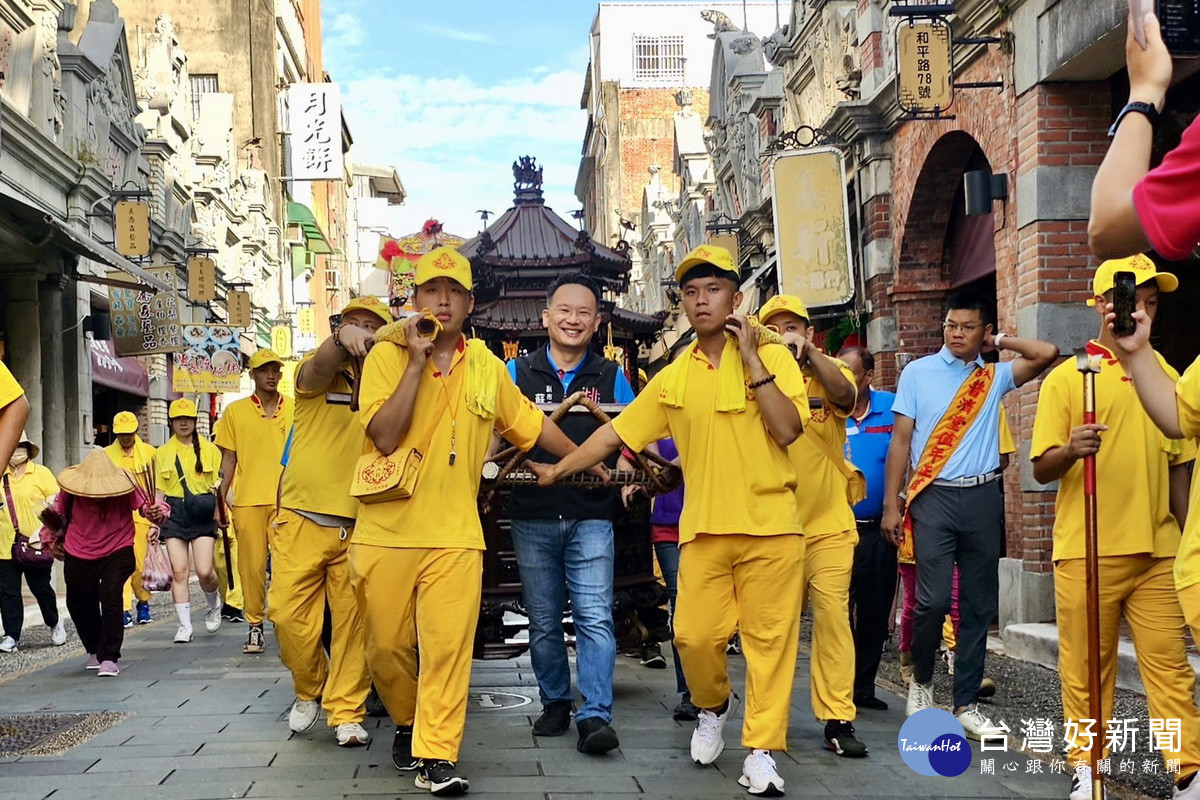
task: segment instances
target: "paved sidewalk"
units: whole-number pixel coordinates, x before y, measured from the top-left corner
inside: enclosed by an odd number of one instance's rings
[[[175,623],[164,607],[153,625],[133,629],[127,637],[120,678],[104,680],[84,670],[78,643],[58,651],[66,660],[0,684],[0,713],[124,712],[124,720],[61,755],[0,759],[0,798],[83,798],[123,800],[252,797],[261,798],[418,796],[410,775],[398,776],[390,762],[391,726],[386,720],[367,719],[373,738],[367,748],[339,749],[322,721],[310,734],[291,736],[285,716],[293,697],[288,675],[277,660],[277,645],[268,628],[268,652],[260,657],[241,654],[244,626],[226,623],[215,636],[205,633],[197,615],[196,641],[188,645],[171,644]],[[686,758],[691,726],[672,722],[669,712],[675,703],[673,670],[649,670],[622,656],[617,665],[615,725],[623,747],[603,758],[576,753],[574,736],[534,739],[528,726],[540,709],[528,659],[475,663],[471,704],[461,766],[472,783],[471,797],[555,798],[564,796],[678,798],[747,798],[736,782],[745,753],[735,746],[741,715],[731,727],[730,746],[714,767],[700,768]],[[790,735],[792,751],[777,756],[789,797],[927,797],[1064,798],[1069,788],[1066,776],[1012,773],[981,777],[978,752],[971,768],[959,778],[924,778],[910,771],[899,758],[895,739],[903,717],[902,700],[884,693],[892,708],[886,712],[866,712],[856,727],[873,752],[866,760],[849,761],[822,749],[822,727],[809,715],[807,657],[800,660]],[[741,684],[741,657],[730,658]]]

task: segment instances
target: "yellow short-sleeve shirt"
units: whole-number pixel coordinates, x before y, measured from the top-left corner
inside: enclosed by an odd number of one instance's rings
[[[796,505],[796,472],[786,450],[771,438],[751,390],[747,390],[746,411],[739,413],[717,412],[718,371],[695,345],[677,357],[687,361],[678,367],[688,369],[685,398],[678,409],[658,401],[665,371],[659,373],[613,423],[617,434],[629,448],[640,452],[650,443],[671,435],[677,446],[687,489],[679,525],[681,545],[693,540],[698,533],[768,535],[803,533]],[[810,413],[802,374],[790,352],[781,345],[763,345],[758,352],[768,372],[776,375],[776,385],[795,405],[805,426],[809,423]]]
[[[4,408],[23,395],[24,391],[7,367],[0,361],[0,409]]]
[[[15,513],[21,532],[27,536],[33,537],[42,526],[38,515],[50,498],[57,494],[59,487],[53,473],[44,465],[28,462],[26,468],[19,479],[14,477],[11,469],[5,469],[4,476],[8,480]],[[15,533],[6,498],[0,493],[0,505],[4,506],[0,513],[0,559],[10,559]]]
[[[238,458],[232,489],[234,506],[275,506],[282,466],[281,462],[288,435],[293,423],[293,403],[286,396],[280,395],[278,405],[273,416],[267,417],[258,397],[254,395],[232,402],[225,410],[215,427],[215,443],[220,449],[234,452]]]
[[[824,387],[808,369],[803,370],[811,418],[802,435],[788,448],[797,476],[797,507],[805,535],[809,539],[856,530],[855,518],[847,497],[847,480],[840,470],[812,441],[812,437],[819,437],[841,458],[845,451],[846,439],[845,421],[853,406],[846,409],[837,408],[828,399]],[[854,386],[854,375],[844,363],[835,360],[842,374]]]
[[[1200,509],[1200,472],[1194,472],[1191,486],[1188,517],[1175,561],[1174,571],[1176,588],[1182,589],[1200,582]],[[1176,402],[1181,430],[1188,439],[1194,443],[1200,436],[1200,357],[1188,367],[1176,385]]]
[[[1107,426],[1097,458],[1097,492],[1100,556],[1150,554],[1156,557],[1174,557],[1180,542],[1180,528],[1170,511],[1168,467],[1195,459],[1194,443],[1168,440],[1157,429],[1137,398],[1134,386],[1115,357],[1095,341],[1088,346],[1102,353],[1101,369],[1096,379],[1097,422]],[[1030,454],[1034,460],[1049,450],[1067,444],[1072,429],[1083,424],[1083,383],[1073,361],[1068,360],[1049,372],[1040,389]],[[1085,558],[1083,460],[1078,460],[1060,480],[1056,501],[1052,559]],[[1178,375],[1156,352],[1162,366],[1174,380]]]
[[[1012,435],[1007,413],[1002,404],[998,410],[999,418],[999,452],[1001,455],[1012,454],[1016,452],[1016,447],[1014,439]]]
[[[155,469],[157,477],[157,488],[170,497],[182,498],[184,493],[176,465],[176,458],[178,458],[188,485],[188,489],[193,495],[211,492],[220,485],[221,452],[215,445],[203,438],[199,439],[201,454],[201,472],[196,471],[196,457],[193,445],[183,445],[176,436],[172,436],[166,443],[158,448],[155,454]]]
[[[283,475],[280,505],[285,508],[352,519],[358,515],[359,503],[349,492],[357,459],[363,454],[365,432],[350,407],[352,387],[350,374],[338,371],[328,389],[318,392],[303,393],[297,384],[294,409],[294,433],[287,465]],[[306,365],[315,355],[315,350],[298,363],[296,374],[301,375]]]
[[[437,418],[437,423],[422,462],[416,491],[407,499],[360,505],[353,540],[355,544],[410,548],[445,548],[486,549],[477,507],[481,472],[494,429],[520,449],[529,450],[540,436],[545,417],[514,385],[502,361],[481,349],[470,357],[462,340],[446,376],[435,370],[433,360],[427,361],[421,375],[411,422],[400,448],[417,447]],[[360,394],[360,416],[364,429],[398,386],[410,359],[407,349],[385,341],[373,347],[364,364]],[[487,420],[467,409],[466,388],[469,358],[482,358],[496,381],[496,418]],[[455,440],[455,463],[450,465],[452,427]]]

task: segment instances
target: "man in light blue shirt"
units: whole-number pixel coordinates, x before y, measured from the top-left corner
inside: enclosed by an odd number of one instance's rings
[[[971,425],[935,477],[907,509],[912,519],[917,571],[917,592],[912,648],[914,677],[910,683],[907,714],[933,706],[932,675],[943,620],[951,606],[952,572],[957,561],[960,573],[960,617],[952,709],[969,737],[978,739],[1003,733],[977,709],[976,702],[984,670],[987,630],[998,606],[998,563],[1003,547],[1003,498],[1000,487],[999,408],[1003,395],[1040,375],[1059,355],[1055,345],[993,332],[991,303],[976,295],[951,296],[944,322],[944,345],[938,353],[913,361],[901,375],[893,408],[894,428],[887,459],[882,534],[899,547],[904,535],[902,489],[906,473],[916,468],[934,429],[945,415],[963,383],[984,368],[983,351],[1006,350],[1016,353],[1017,358],[994,365],[994,378]]]

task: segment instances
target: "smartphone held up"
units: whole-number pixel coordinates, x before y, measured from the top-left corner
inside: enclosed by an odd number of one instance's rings
[[[1133,334],[1136,329],[1136,323],[1132,316],[1136,308],[1136,275],[1130,271],[1119,271],[1114,274],[1113,299],[1113,309],[1115,316],[1113,323],[1114,336],[1121,337]]]
[[[1147,47],[1145,20],[1147,14],[1154,13],[1159,20],[1163,41],[1172,56],[1200,56],[1200,5],[1194,0],[1129,0],[1129,22],[1135,40],[1144,51]]]

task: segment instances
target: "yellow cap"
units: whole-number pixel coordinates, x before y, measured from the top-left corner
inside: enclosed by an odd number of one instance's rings
[[[805,305],[800,298],[790,295],[776,295],[763,305],[758,314],[759,321],[765,325],[772,316],[782,312],[789,312],[808,321],[809,315]]]
[[[187,417],[194,418],[198,416],[196,405],[192,400],[185,398],[181,398],[171,403],[169,407],[168,418],[170,419]]]
[[[385,324],[391,323],[393,320],[390,310],[378,297],[366,295],[353,298],[340,312],[343,316],[348,313],[355,310],[362,310],[377,314]]]
[[[416,263],[414,271],[414,285],[419,286],[438,277],[447,277],[457,282],[468,290],[473,290],[473,280],[470,262],[452,246],[443,245],[422,256]]]
[[[1136,284],[1140,286],[1152,279],[1156,280],[1160,292],[1173,292],[1178,288],[1179,280],[1173,273],[1159,272],[1154,262],[1144,254],[1138,254],[1130,257],[1105,261],[1097,268],[1093,281],[1093,292],[1095,296],[1101,296],[1113,288],[1115,282],[1114,277],[1116,272],[1125,271],[1132,272],[1135,276]],[[1089,299],[1087,305],[1094,305],[1094,299]]]
[[[139,427],[138,418],[132,413],[127,411],[123,411],[115,414],[112,425],[112,430],[114,434],[123,434],[136,433]]]
[[[694,267],[701,264],[708,264],[718,269],[734,273],[740,277],[740,270],[728,249],[712,245],[701,245],[692,250],[680,263],[677,268],[675,274],[676,282],[681,281],[685,273]]]
[[[644,368],[638,368],[637,372],[639,379],[640,384],[645,385],[649,380],[647,373]]]
[[[249,369],[254,370],[271,363],[283,364],[283,359],[270,349],[260,348],[251,357],[249,361]]]

